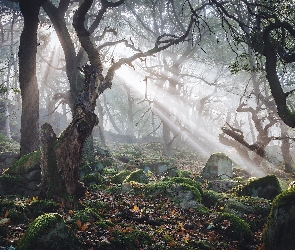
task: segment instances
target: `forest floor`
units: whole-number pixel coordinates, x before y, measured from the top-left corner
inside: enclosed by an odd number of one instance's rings
[[[206,163],[205,157],[198,154],[183,150],[177,151],[173,158],[168,159],[161,156],[161,148],[160,144],[128,145],[120,144],[112,147],[111,155],[103,158],[102,162],[111,162],[102,172],[102,182],[89,185],[88,190],[75,208],[69,209],[56,202],[47,200],[40,200],[36,197],[24,197],[14,196],[0,197],[0,249],[14,249],[27,230],[30,223],[39,216],[45,213],[57,213],[61,215],[66,223],[75,233],[83,244],[83,249],[164,249],[226,249],[230,250],[239,249],[263,249],[262,238],[263,229],[267,220],[267,216],[270,210],[271,202],[263,199],[257,199],[254,204],[252,199],[237,197],[233,192],[219,193],[212,192],[214,202],[208,202],[194,208],[183,208],[167,195],[156,192],[154,194],[135,191],[144,189],[145,185],[132,183],[133,187],[122,193],[122,184],[112,183],[112,176],[120,170],[125,169],[133,170],[143,162],[165,162],[176,167],[181,170],[186,170],[192,180],[196,178]],[[231,219],[220,219],[222,214],[226,211],[226,200],[234,199],[241,204],[258,207],[260,212],[251,211],[239,213],[238,217],[247,223],[251,231],[251,235],[241,232],[239,236],[234,232],[240,230]],[[234,177],[242,182],[247,180],[250,176],[247,172],[239,168],[234,168]],[[150,182],[157,183],[162,180],[150,174]],[[288,183],[291,177],[282,174],[282,183]],[[203,192],[207,191],[208,183],[202,182]],[[127,164],[118,159],[123,156],[128,159]]]

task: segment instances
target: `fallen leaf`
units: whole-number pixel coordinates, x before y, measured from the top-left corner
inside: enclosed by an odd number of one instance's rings
[[[6,210],[4,217],[5,218],[7,218],[9,214],[9,210]]]

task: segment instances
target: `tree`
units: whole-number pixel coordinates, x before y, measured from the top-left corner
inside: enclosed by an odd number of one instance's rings
[[[221,17],[223,25],[228,27],[230,34],[234,37],[237,42],[243,42],[249,45],[257,55],[263,56],[265,67],[266,77],[270,86],[271,92],[276,104],[279,117],[290,127],[295,127],[295,114],[287,100],[291,95],[293,91],[288,88],[288,77],[284,68],[292,67],[292,63],[295,62],[294,49],[293,42],[295,37],[294,20],[294,6],[290,5],[289,1],[272,1],[268,2],[262,1],[243,1],[237,0],[233,2],[229,2],[212,0],[211,4],[216,11]]]
[[[39,143],[40,139],[39,135],[39,93],[36,75],[36,68],[37,38],[37,32],[39,21],[39,12],[44,0],[36,0],[30,1],[20,0],[19,4],[21,12],[24,18],[24,27],[20,38],[19,57],[19,77],[22,101],[21,132],[21,139],[20,143],[21,149],[21,156],[39,149],[40,144]]]
[[[75,13],[73,19],[73,24],[81,45],[87,54],[90,64],[87,64],[80,69],[85,78],[83,87],[74,103],[73,110],[73,119],[71,123],[64,131],[58,139],[53,132],[52,127],[48,124],[42,125],[42,162],[41,166],[43,175],[42,178],[42,194],[47,197],[61,200],[65,204],[71,203],[69,197],[79,197],[84,190],[78,181],[78,168],[81,162],[82,150],[86,140],[92,131],[93,127],[99,122],[94,112],[97,97],[106,89],[111,87],[113,78],[116,70],[124,64],[130,65],[134,60],[153,55],[158,52],[184,41],[190,32],[195,20],[191,18],[186,30],[178,36],[174,35],[172,40],[169,35],[162,34],[156,41],[154,47],[144,52],[137,52],[127,58],[122,58],[112,64],[104,77],[103,72],[103,68],[99,50],[94,45],[91,40],[91,33],[85,27],[85,19],[87,14],[93,3],[93,0],[84,0]],[[105,6],[114,7],[121,5],[124,1],[112,2],[102,0],[102,14],[105,13]],[[99,21],[103,17],[101,14]],[[57,178],[58,173],[60,177]]]

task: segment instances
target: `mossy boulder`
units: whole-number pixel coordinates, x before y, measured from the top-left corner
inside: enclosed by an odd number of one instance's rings
[[[39,151],[36,151],[32,152],[23,156],[10,167],[4,171],[5,174],[9,174],[12,175],[19,174],[17,175],[23,174],[36,170],[40,169],[41,156],[41,152]]]
[[[128,175],[124,181],[124,183],[131,182],[145,183],[145,184],[149,182],[149,180],[145,172],[141,169],[138,169],[134,171],[129,175]]]
[[[237,192],[238,195],[243,196],[247,196],[264,198],[270,200],[272,200],[283,191],[282,190],[278,178],[274,175],[267,175],[267,176],[260,178],[252,180],[247,184],[239,189]]]
[[[128,176],[132,173],[131,172],[130,170],[123,170],[113,176],[111,178],[111,182],[117,184],[122,184],[123,182],[126,178]]]
[[[41,182],[40,153],[40,151],[35,151],[23,156],[10,167],[4,171],[0,178],[0,182],[3,192],[7,195],[14,194],[28,196],[35,196],[39,194],[39,188],[38,186]]]
[[[211,155],[208,160],[204,168],[203,169],[201,174],[203,178],[208,179],[225,179],[232,178],[233,176],[233,170],[232,161],[226,154],[219,152]]]
[[[274,199],[271,212],[269,216],[268,220],[263,236],[263,240],[266,250],[293,250],[295,245],[295,210],[295,188],[293,188],[283,192]]]
[[[172,178],[167,178],[165,181],[153,182],[143,185],[129,185],[129,193],[133,189],[134,194],[142,194],[150,197],[156,199],[160,196],[169,198],[176,204],[184,208],[197,208],[203,205],[201,204],[202,200],[202,196],[201,193],[203,193],[202,189],[199,183],[187,178],[177,177]]]
[[[47,250],[52,249],[59,250],[68,249],[79,250],[83,248],[81,243],[73,232],[65,223],[60,215],[56,213],[51,213],[49,214],[45,214],[38,217],[30,225],[24,236],[20,241],[15,250],[32,250],[30,249],[39,250]]]
[[[245,221],[234,215],[227,213],[222,213],[217,219],[216,224],[217,228],[224,233],[233,240],[236,240],[246,242],[252,240],[252,234],[251,230],[249,226]]]

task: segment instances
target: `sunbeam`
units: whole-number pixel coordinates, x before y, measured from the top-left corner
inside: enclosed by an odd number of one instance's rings
[[[148,89],[152,92],[148,94],[153,97],[152,111],[164,122],[169,125],[170,128],[174,135],[177,134],[196,151],[208,156],[212,153],[217,152],[224,152],[240,167],[244,169],[253,176],[259,177],[267,175],[262,169],[250,162],[247,162],[247,166],[245,166],[246,159],[241,160],[241,159],[233,149],[220,143],[218,139],[218,135],[221,131],[219,125],[214,125],[212,120],[210,125],[215,127],[216,131],[214,134],[208,129],[208,124],[204,123],[203,119],[207,119],[209,117],[198,117],[198,114],[193,113],[197,111],[192,106],[186,103],[176,96],[169,93],[156,85],[154,85]],[[140,95],[146,94],[145,92],[146,88],[144,83],[137,80],[141,78],[133,71],[125,69],[119,72],[119,76],[122,77],[129,86]],[[205,86],[204,92],[208,92],[208,86]]]

